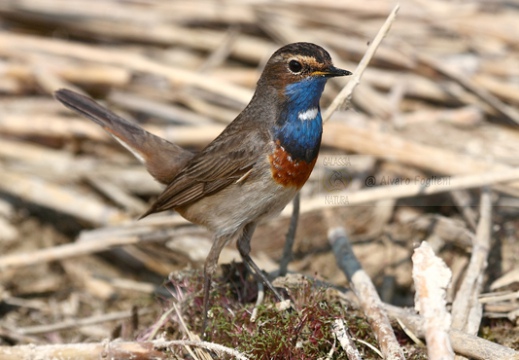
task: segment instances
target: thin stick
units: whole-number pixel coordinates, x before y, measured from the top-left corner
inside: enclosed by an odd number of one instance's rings
[[[450,195],[456,205],[460,211],[466,222],[471,230],[475,232],[477,225],[477,215],[473,208],[470,206],[471,198],[470,194],[466,191],[462,190],[450,191]]]
[[[97,225],[104,224],[116,224],[128,220],[128,216],[116,208],[105,204],[91,196],[87,196],[77,190],[68,188],[34,177],[25,176],[20,173],[0,171],[0,189],[6,192],[31,202],[54,209],[59,212],[64,213]]]
[[[99,237],[90,241],[81,241],[38,250],[28,253],[11,254],[0,257],[0,272],[8,269],[65,259],[94,253],[107,250],[113,247],[127,245],[135,244],[142,241],[165,241],[171,238],[175,232],[175,228],[169,230],[160,230],[153,233],[142,236],[140,234],[123,236],[110,236],[110,235]]]
[[[514,169],[476,174],[451,177],[439,178],[428,186],[424,186],[421,182],[399,185],[380,186],[375,188],[356,191],[351,193],[347,191],[341,191],[317,196],[309,200],[303,200],[301,204],[301,213],[309,212],[333,207],[357,205],[387,199],[396,199],[421,195],[428,195],[455,190],[474,188],[519,180],[519,169]],[[290,209],[283,210],[283,216],[290,216]]]
[[[435,255],[434,251],[425,240],[414,252],[412,257],[413,265],[413,279],[416,289],[415,306],[419,311],[424,320],[425,334],[427,345],[427,351],[430,359],[454,359],[454,353],[448,336],[448,332],[451,322],[451,316],[446,308],[446,290],[450,283],[452,277],[452,273],[443,261]]]
[[[194,346],[204,348],[213,351],[217,351],[225,353],[235,357],[240,360],[248,360],[249,358],[244,355],[236,350],[229,348],[219,344],[209,342],[201,341],[176,340],[168,341],[157,341],[159,340],[153,342],[155,347],[170,347],[175,345],[190,346]]]
[[[323,117],[323,121],[326,122],[331,116],[345,101],[350,99],[354,89],[360,82],[361,77],[375,53],[378,47],[390,29],[391,26],[400,7],[398,3],[387,18],[385,22],[376,35],[354,72],[353,76],[344,88],[339,93],[325,112]]]
[[[263,303],[264,301],[265,295],[264,286],[262,282],[257,282],[258,286],[258,290],[257,299],[255,305],[251,314],[250,319],[251,322],[255,322],[257,319],[259,308]]]
[[[252,96],[252,92],[248,89],[218,80],[205,74],[201,74],[178,67],[163,64],[143,55],[119,49],[118,51],[107,50],[94,46],[68,41],[16,34],[5,32],[0,32],[0,48],[8,48],[13,52],[27,55],[27,52],[41,52],[57,56],[71,57],[85,61],[97,62],[114,66],[120,66],[133,71],[156,74],[165,77],[174,84],[195,86],[246,104]]]
[[[152,325],[150,333],[146,336],[146,340],[148,341],[152,341],[155,336],[157,336],[158,333],[164,324],[165,324],[169,321],[171,314],[175,311],[175,307],[173,306],[167,310],[162,313],[158,321],[157,321]]]
[[[332,326],[332,331],[336,338],[338,339],[341,346],[346,353],[349,360],[362,360],[362,358],[352,339],[350,337],[346,328],[344,321],[341,319],[335,319]]]
[[[88,326],[110,321],[125,319],[133,316],[133,311],[120,311],[111,313],[98,315],[80,319],[70,319],[53,324],[49,324],[25,327],[14,330],[16,332],[23,335],[33,335],[63,330],[85,326]],[[139,315],[150,313],[150,309],[144,309],[139,311]]]
[[[322,140],[323,145],[357,153],[374,156],[378,158],[416,167],[433,173],[447,175],[457,175],[475,173],[480,173],[510,169],[510,165],[486,160],[479,157],[472,156],[443,148],[422,144],[391,133],[369,128],[362,128],[338,122],[329,122],[326,126]],[[510,187],[519,188],[519,183],[506,185]]]
[[[458,71],[427,55],[420,53],[415,55],[424,63],[439,71],[446,76],[457,82],[466,89],[474,94],[486,103],[495,109],[501,114],[517,124],[519,123],[519,113],[512,107],[503,103],[500,99],[485,90],[483,87],[479,86],[470,79],[462,74],[461,71]]]
[[[455,352],[472,359],[485,360],[504,360],[519,359],[519,353],[508,347],[474,336],[458,330],[449,330],[449,337]],[[399,319],[415,334],[421,338],[425,338],[424,322],[422,317],[410,310],[387,304],[383,304],[390,317]]]
[[[452,307],[453,320],[452,321],[452,328],[464,331],[474,335],[477,333],[482,315],[482,305],[478,299],[481,291],[484,273],[487,266],[487,260],[490,250],[491,228],[492,221],[491,218],[492,213],[491,194],[489,189],[485,188],[481,196],[480,213],[480,218],[476,233],[475,241],[469,265],[466,272],[466,275],[454,300]]]
[[[40,358],[61,360],[62,359],[94,360],[99,358],[114,359],[130,358],[149,359],[170,359],[171,357],[163,352],[155,349],[166,348],[174,346],[194,346],[203,348],[228,354],[239,360],[246,360],[250,359],[243,354],[233,349],[218,344],[201,341],[179,340],[166,341],[162,340],[156,340],[148,342],[122,342],[118,341],[97,343],[64,344],[35,346],[34,344],[18,346],[0,346],[0,357],[3,359],[20,359],[24,358],[31,359]]]
[[[172,303],[174,309],[182,329],[186,333],[187,333],[190,341],[200,341],[200,338],[192,332],[190,330],[186,324],[183,317],[181,312],[176,303]],[[185,345],[186,350],[196,359],[211,360],[211,356],[206,352],[202,349],[197,348],[195,351],[199,356],[195,356],[189,345]]]
[[[352,285],[353,290],[357,296],[364,313],[372,327],[379,344],[384,359],[405,359],[404,354],[397,340],[381,301],[374,286],[369,277],[362,268],[354,254],[351,245],[343,228],[330,229],[328,236],[338,265],[345,274]]]

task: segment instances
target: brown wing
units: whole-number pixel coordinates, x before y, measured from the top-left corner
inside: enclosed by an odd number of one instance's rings
[[[265,152],[268,145],[268,138],[266,134],[262,134],[258,131],[233,131],[234,129],[228,127],[224,132],[199,154],[195,156],[168,186],[151,207],[141,218],[153,213],[167,210],[194,202],[207,195],[219,191],[237,181],[255,166]]]

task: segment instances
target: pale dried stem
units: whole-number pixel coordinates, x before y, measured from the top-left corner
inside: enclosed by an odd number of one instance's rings
[[[425,335],[429,359],[434,360],[443,360],[454,359],[454,353],[448,337],[448,332],[451,322],[451,316],[446,307],[446,290],[450,283],[452,275],[450,271],[444,262],[434,254],[434,252],[428,243],[424,241],[414,252],[412,257],[413,263],[413,279],[416,290],[415,303],[415,307],[424,319]]]
[[[378,47],[386,35],[389,31],[392,24],[396,18],[396,15],[400,7],[399,5],[396,5],[373,40],[362,59],[353,73],[353,76],[347,84],[336,97],[323,115],[323,120],[326,122],[337,109],[350,99],[354,89],[360,82],[360,80],[364,72],[375,53]]]
[[[385,359],[405,359],[404,354],[396,338],[382,303],[374,286],[369,277],[362,268],[355,256],[344,229],[340,228],[329,229],[328,237],[338,265],[345,274],[350,282],[353,290],[358,298],[362,309],[372,327],[380,347],[380,349]]]
[[[344,321],[340,319],[335,319],[332,326],[332,331],[336,338],[338,339],[341,346],[346,353],[349,360],[362,360],[362,358],[347,330]]]
[[[485,187],[481,195],[480,212],[480,217],[473,246],[471,258],[462,283],[457,293],[452,306],[452,328],[455,329],[465,331],[473,335],[477,334],[482,316],[482,305],[478,299],[481,292],[483,279],[487,265],[487,261],[490,250],[491,242],[492,214],[491,191]]]

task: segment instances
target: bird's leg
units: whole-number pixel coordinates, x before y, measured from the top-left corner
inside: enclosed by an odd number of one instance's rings
[[[297,227],[299,218],[300,206],[300,193],[298,192],[293,200],[293,209],[289,227],[286,237],[283,253],[280,263],[279,271],[278,276],[285,276],[287,272],[288,263],[292,260],[293,252],[293,246]]]
[[[253,269],[257,279],[270,288],[279,301],[283,301],[283,298],[265,275],[259,268],[255,263],[250,256],[250,241],[252,237],[254,231],[256,227],[256,223],[250,223],[245,226],[243,231],[237,242],[237,246],[240,254],[245,263]]]
[[[215,234],[213,244],[208,255],[204,264],[204,274],[203,297],[203,308],[204,314],[203,318],[202,333],[204,337],[207,326],[209,305],[210,290],[212,278],[217,268],[218,260],[221,252],[223,248],[232,238],[234,234],[228,235],[230,234],[221,235]]]

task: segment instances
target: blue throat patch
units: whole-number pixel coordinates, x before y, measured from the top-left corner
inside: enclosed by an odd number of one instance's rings
[[[312,162],[317,156],[320,147],[322,132],[322,119],[319,106],[319,102],[327,79],[323,77],[317,77],[315,78],[308,78],[299,82],[287,85],[285,90],[285,94],[288,99],[274,127],[274,137],[291,157],[295,160],[302,160],[308,163]],[[314,119],[304,120],[299,119],[299,114],[313,109],[317,109],[317,114]]]

